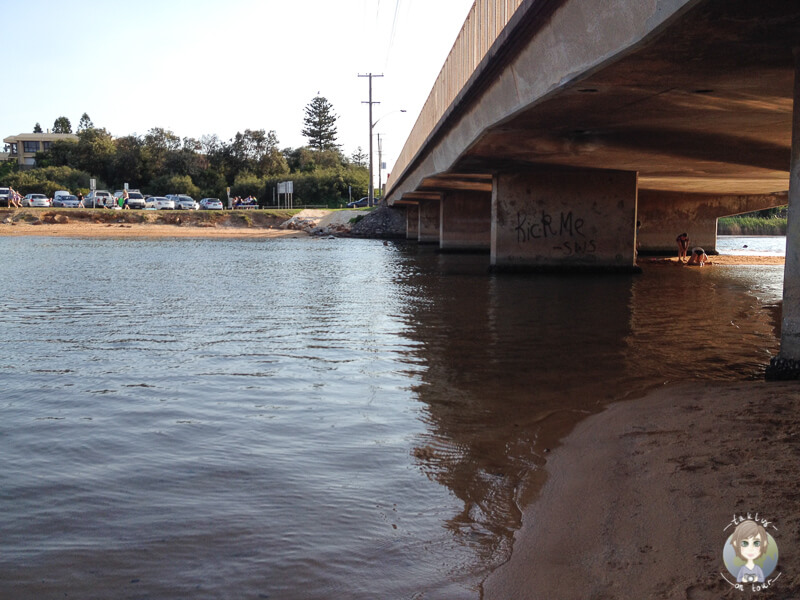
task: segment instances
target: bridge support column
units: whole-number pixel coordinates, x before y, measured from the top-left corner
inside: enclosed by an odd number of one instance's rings
[[[491,244],[491,195],[485,192],[461,191],[452,191],[445,194],[440,204],[440,250],[456,252],[463,251],[489,251]]]
[[[425,200],[419,202],[419,212],[418,239],[419,243],[439,244],[440,226],[440,200]]]
[[[717,195],[639,190],[638,199],[638,219],[643,223],[638,233],[639,253],[677,254],[676,237],[681,233],[687,232],[690,240],[690,247],[698,246],[703,248],[707,254],[716,254],[717,232],[717,221],[719,217],[738,214],[785,205],[788,201],[786,193],[763,195]]]
[[[498,174],[494,177],[492,207],[491,263],[493,270],[576,271],[639,271],[635,264],[635,250],[637,207],[637,176],[635,172],[603,170],[564,170],[551,169]]]
[[[800,48],[795,48],[795,66],[794,99],[792,125],[792,141],[789,189],[789,206],[787,224],[786,253],[782,310],[781,341],[779,356],[772,359],[766,371],[766,379],[774,380],[800,379],[800,213],[800,148]]]
[[[406,239],[411,240],[418,240],[419,236],[419,209],[418,205],[408,205],[406,209],[406,222],[407,230]]]

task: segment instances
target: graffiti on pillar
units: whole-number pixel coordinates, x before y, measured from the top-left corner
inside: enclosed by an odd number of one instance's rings
[[[566,212],[560,212],[558,216],[542,211],[534,217],[530,217],[527,213],[518,211],[516,231],[518,245],[533,242],[558,242],[551,248],[556,251],[564,252],[566,256],[592,254],[596,252],[596,243],[594,239],[588,239],[583,230],[585,223],[584,218],[574,217],[572,211]]]

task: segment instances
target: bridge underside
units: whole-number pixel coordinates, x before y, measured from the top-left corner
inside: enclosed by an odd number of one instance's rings
[[[415,168],[392,189],[389,202],[397,204],[466,191],[484,193],[489,203],[498,177],[521,172],[569,169],[574,175],[599,169],[637,173],[637,206],[629,234],[643,252],[673,250],[675,235],[688,229],[694,243],[715,251],[717,217],[786,204],[789,185],[794,73],[793,47],[800,44],[800,4],[783,0],[708,0],[687,3],[671,20],[633,46],[543,95],[521,104],[538,75],[532,72],[544,49],[513,35],[496,54],[504,57],[504,65],[486,69],[473,83],[474,90],[464,96],[458,118],[455,110],[431,136],[431,149],[420,154]],[[604,18],[586,2],[577,3],[552,2],[549,17],[554,22],[559,11],[587,12],[564,16],[560,30],[532,32],[566,48],[584,43],[571,38],[590,35],[584,28]],[[484,127],[474,125],[489,113],[507,115]],[[621,16],[605,14],[606,22]]]
[[[536,68],[535,45],[509,41],[504,75],[494,72],[495,86],[476,81],[476,91],[462,100],[465,111],[432,135],[431,142],[464,143],[448,139],[447,129],[458,135],[459,121],[474,120],[495,109],[482,103],[503,104],[512,107],[508,115],[482,129],[442,172],[425,173],[413,191],[468,189],[487,191],[494,173],[545,165],[638,172],[638,189],[721,195],[767,195],[788,190],[794,71],[792,47],[800,45],[800,4],[785,0],[710,0],[694,3],[648,38],[598,66],[524,106],[519,106]],[[570,36],[590,35],[580,28],[591,20],[591,14],[572,17],[576,28],[553,33],[556,44],[571,45]],[[569,2],[555,2],[553,12],[570,9]]]
[[[675,250],[675,236],[685,231],[709,252],[715,251],[717,217],[800,202],[800,87],[796,57],[800,43],[800,3],[789,0],[544,0],[521,5],[526,12],[506,36],[501,35],[471,80],[388,191],[389,204],[411,206],[409,236],[445,247],[489,250],[495,268],[574,269],[634,269],[637,249],[659,251]],[[782,347],[782,354],[797,361],[794,372],[800,374],[800,307],[800,269],[800,224],[794,225],[790,210]]]

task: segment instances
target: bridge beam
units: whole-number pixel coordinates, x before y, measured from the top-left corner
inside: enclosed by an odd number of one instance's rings
[[[438,244],[440,239],[440,200],[421,200],[419,204],[418,235],[418,242],[422,244]]]
[[[638,196],[638,216],[641,226],[638,233],[639,249],[640,253],[654,253],[673,254],[677,253],[676,237],[681,233],[686,232],[690,239],[690,245],[702,247],[708,255],[716,253],[717,233],[717,218],[780,206],[787,204],[789,196],[785,193],[757,195],[721,195],[640,190]]]
[[[798,212],[800,208],[800,47],[796,47],[794,51],[795,63],[792,127],[792,140],[789,189],[789,206],[787,223],[786,254],[785,258],[780,351],[778,357],[772,359],[766,371],[766,378],[771,380],[800,379],[800,216]]]
[[[635,252],[637,209],[637,176],[636,172],[586,169],[538,169],[495,175],[492,202],[491,266],[493,270],[560,271],[636,271]]]
[[[444,194],[440,206],[440,250],[445,251],[489,251],[491,244],[491,210],[492,198],[490,193],[470,191],[449,191]]]

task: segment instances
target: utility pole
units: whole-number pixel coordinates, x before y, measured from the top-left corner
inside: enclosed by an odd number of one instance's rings
[[[373,161],[373,137],[372,132],[374,124],[372,118],[372,105],[380,103],[372,100],[372,77],[383,77],[383,74],[375,74],[370,73],[366,74],[359,74],[358,77],[369,77],[369,100],[361,103],[367,103],[369,106],[369,186],[368,205],[371,206],[374,201]]]
[[[382,179],[382,153],[381,134],[377,132],[378,157],[378,173],[379,177],[378,182],[378,191],[382,199],[383,196]]]

